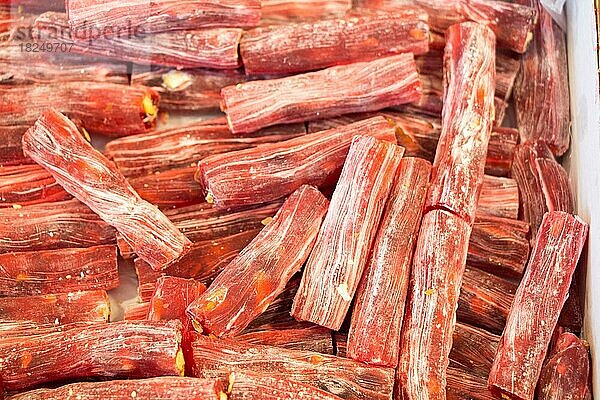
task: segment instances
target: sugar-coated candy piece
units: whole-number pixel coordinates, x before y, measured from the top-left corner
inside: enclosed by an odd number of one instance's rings
[[[298,350],[315,352],[327,354],[333,354],[333,347],[332,334],[329,329],[315,325],[294,322],[289,324],[289,329],[284,324],[277,324],[274,328],[267,327],[263,329],[256,329],[236,336],[235,339],[254,344],[283,347],[293,350]]]
[[[521,136],[521,143],[533,139],[546,141],[555,155],[559,156],[565,153],[569,147],[570,141],[570,107],[568,77],[568,71],[565,33],[538,0],[518,0],[519,3],[533,4],[539,14],[539,22],[536,27],[532,42],[527,52],[523,55],[520,73],[515,84],[514,99],[517,123]]]
[[[345,318],[367,263],[372,243],[376,236],[378,226],[399,165],[403,154],[404,149],[392,143],[380,141],[372,137],[362,136],[355,136],[345,161],[344,166],[332,197],[330,206],[303,274],[301,285],[295,298],[291,313],[296,319],[312,322],[334,330],[339,330]]]
[[[478,215],[492,216],[517,220],[518,219],[519,209],[519,195],[518,186],[515,180],[510,178],[490,176],[486,175],[481,186],[479,198],[478,197],[476,211]]]
[[[19,207],[0,209],[0,253],[30,251],[48,250],[73,247],[85,247],[115,243],[116,231],[103,221],[85,205],[76,200],[69,200],[55,203],[43,203]]]
[[[341,400],[342,398],[332,394],[313,386],[279,377],[273,377],[268,374],[262,373],[254,373],[246,371],[236,371],[229,376],[229,384],[231,388],[229,395],[229,400],[253,400],[259,398],[265,400]]]
[[[391,400],[394,381],[394,370],[390,368],[372,367],[349,359],[318,353],[285,349],[286,348],[257,345],[226,339],[218,339],[196,334],[192,343],[192,375],[204,378],[219,378],[225,380],[231,372],[246,372],[264,374],[267,370],[269,377],[287,379],[319,388],[344,399],[355,400]]]
[[[525,274],[516,293],[488,381],[490,389],[497,394],[501,394],[512,399],[532,400],[551,338],[563,306],[568,295],[571,280],[587,237],[588,225],[581,218],[562,212],[548,212],[544,216]]]
[[[513,128],[499,127],[495,126],[493,130],[489,142],[485,170],[486,174],[494,176],[507,176],[509,173],[512,165],[515,149],[517,145],[519,137],[519,131]]]
[[[150,301],[150,305],[147,318],[152,321],[164,320],[179,319],[186,324],[187,320],[185,313],[186,308],[202,294],[206,290],[206,286],[196,280],[168,276],[164,276],[157,279],[155,291]]]
[[[234,336],[242,332],[255,317],[265,311],[273,299],[283,291],[287,283],[303,265],[312,249],[328,206],[328,200],[314,187],[304,185],[297,190],[286,200],[270,222],[265,226],[254,240],[246,247],[227,265],[210,286],[208,290],[189,306],[187,312],[205,332],[218,336]]]
[[[494,333],[501,334],[517,288],[517,283],[483,271],[467,266],[464,273],[458,305],[457,314],[458,320],[472,325],[486,329]]]
[[[207,199],[220,207],[236,207],[273,201],[287,196],[304,184],[322,187],[335,183],[346,158],[354,135],[364,135],[395,143],[396,139],[393,127],[381,116],[332,129],[303,136],[278,143],[264,144],[248,149],[210,156],[199,162],[196,178],[204,186],[208,193]]]
[[[447,32],[447,42],[444,55],[445,93],[442,117],[442,130],[436,151],[426,209],[443,209],[451,211],[470,223],[474,220],[478,196],[483,182],[485,163],[492,126],[494,111],[495,43],[495,37],[492,31],[483,25],[469,22],[450,26]]]
[[[9,296],[21,296],[63,293],[81,290],[113,289],[119,285],[119,279],[117,261],[117,250],[115,246],[106,245],[86,248],[69,248],[63,249],[26,252],[6,253],[0,254],[0,295]]]
[[[78,34],[80,40],[95,39],[99,36],[135,35],[211,27],[228,26],[249,27],[258,25],[261,16],[259,0],[194,0],[183,2],[172,0],[158,0],[150,3],[146,0],[135,0],[125,3],[114,0],[67,0],[66,8],[71,28]]]
[[[420,226],[423,207],[428,186],[431,164],[426,160],[415,158],[402,159],[383,214],[372,250],[371,260],[367,265],[357,290],[349,333],[348,354],[350,358],[371,364],[392,367],[396,367],[398,360],[400,336],[409,281],[412,258]]]
[[[450,365],[465,369],[476,375],[485,379],[488,377],[496,352],[500,337],[483,329],[477,328],[460,322],[456,324],[453,335],[453,344],[450,356]]]
[[[446,369],[448,365],[456,316],[455,312],[459,299],[459,295],[467,254],[468,242],[471,231],[469,224],[454,214],[441,210],[434,210],[424,214],[414,255],[406,316],[402,330],[399,365],[397,375],[399,390],[403,399],[446,399]]]
[[[34,336],[0,339],[0,373],[5,389],[10,391],[27,389],[47,383],[70,379],[103,378],[140,378],[167,375],[183,375],[184,362],[181,347],[182,328],[180,321],[136,322],[123,321],[119,322],[72,328],[63,331]]]
[[[161,269],[179,258],[189,250],[191,243],[158,209],[140,198],[116,167],[86,141],[71,121],[61,114],[53,110],[47,110],[27,133],[23,137],[24,152],[49,171],[64,189],[87,205],[105,221],[116,229],[129,243],[140,257],[150,264],[154,269]]]
[[[10,207],[15,204],[21,206],[39,203],[60,201],[72,198],[55,180],[49,172],[37,165],[22,165],[16,166],[0,167],[0,207]]]
[[[110,314],[110,304],[106,291],[101,290],[85,291],[18,297],[0,297],[0,331],[3,337],[10,335],[31,335],[41,331],[45,328],[58,328],[68,324],[80,322],[91,323],[108,322]]]
[[[183,377],[165,377],[125,380],[113,380],[101,382],[82,382],[69,384],[52,389],[38,389],[11,396],[8,400],[62,400],[72,398],[91,400],[123,400],[135,398],[146,400],[180,399],[193,400],[228,400],[221,381],[213,379],[206,379]]]
[[[396,10],[392,13],[361,12],[348,15],[342,18],[327,18],[319,20],[264,26],[247,31],[242,38],[240,45],[240,52],[246,73],[251,75],[280,74],[291,74],[322,69],[333,66],[374,59],[379,57],[401,53],[423,54],[429,50],[429,28],[427,24],[428,16],[420,7],[408,6]]]
[[[369,61],[331,67],[323,70],[277,79],[253,81],[222,88],[223,109],[227,115],[229,126],[234,133],[255,131],[267,126],[283,123],[288,123],[332,117],[347,113],[373,111],[418,100],[420,85],[413,54],[406,53]]]
[[[127,307],[124,311],[123,320],[127,321],[131,321],[146,320],[147,318],[150,307],[150,302],[136,303],[133,305]]]
[[[590,365],[588,345],[585,341],[580,339],[572,333],[566,332],[560,334],[548,357],[545,362],[540,375],[540,379],[538,383],[537,398],[541,400],[584,400],[589,398],[588,385],[590,370]]]

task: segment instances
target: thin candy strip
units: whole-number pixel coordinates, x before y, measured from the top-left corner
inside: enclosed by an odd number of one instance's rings
[[[81,136],[72,122],[56,111],[48,110],[25,135],[23,139],[24,151],[33,159],[51,172],[55,179],[70,193],[86,204],[110,225],[116,228],[135,250],[137,254],[150,264],[154,269],[162,269],[188,251],[191,243],[160,211],[139,197],[122,175],[102,154],[97,151]]]

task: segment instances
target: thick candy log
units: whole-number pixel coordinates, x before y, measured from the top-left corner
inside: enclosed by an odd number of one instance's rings
[[[237,335],[234,339],[254,344],[283,347],[293,350],[309,351],[327,354],[333,354],[333,347],[332,334],[329,329],[315,325],[308,325],[303,328],[301,323],[292,323],[289,329],[284,328],[283,324],[278,326],[277,329],[271,329],[255,330]]]
[[[34,160],[50,171],[59,184],[68,192],[87,205],[111,226],[115,227],[134,249],[138,255],[156,269],[161,269],[187,252],[192,244],[158,209],[140,198],[116,167],[82,137],[73,123],[56,111],[48,110],[25,135],[23,139],[24,151]]]
[[[72,248],[31,252],[5,253],[0,255],[0,295],[7,296],[22,296],[72,292],[82,290],[113,289],[119,285],[119,279],[117,261],[117,250],[115,246],[106,245],[86,248]]]
[[[538,383],[537,398],[541,400],[583,400],[589,398],[586,396],[591,395],[588,391],[588,383],[590,371],[590,362],[589,357],[588,344],[571,333],[566,332],[561,334],[558,338],[549,356],[546,360]]]
[[[174,263],[159,271],[152,269],[150,265],[138,257],[135,261],[135,266],[138,277],[138,293],[142,301],[149,301],[155,289],[155,283],[160,276],[177,276],[183,278],[193,278],[208,286],[212,281],[233,258],[257,236],[261,229],[246,230],[220,238],[197,242],[192,245],[190,251]]]
[[[578,217],[562,212],[548,212],[544,216],[529,263],[515,296],[489,378],[489,388],[497,394],[502,394],[513,399],[530,400],[534,398],[536,386],[551,337],[559,317],[560,312],[567,298],[572,277],[587,237],[588,225]]]
[[[331,203],[313,250],[307,262],[300,287],[294,301],[291,313],[296,319],[315,323],[334,330],[339,330],[345,318],[367,263],[372,243],[375,239],[379,222],[404,150],[395,144],[380,141],[372,137],[355,136],[333,195]]]
[[[467,262],[472,265],[493,274],[511,279],[519,279],[522,275],[528,260],[529,252],[529,224],[518,220],[478,215],[475,221],[470,238]]]
[[[429,29],[427,23],[428,15],[418,7],[407,6],[396,10],[392,13],[363,12],[350,14],[343,18],[331,18],[308,22],[290,23],[256,28],[245,33],[240,44],[240,52],[246,73],[250,75],[291,74],[322,69],[333,66],[353,63],[401,53],[423,54],[429,50]]]
[[[282,378],[273,377],[264,372],[260,373],[252,373],[245,371],[238,371],[231,374],[229,378],[229,382],[232,389],[228,396],[229,400],[253,400],[259,398],[263,400],[341,400],[342,398],[331,394],[316,387]]]
[[[517,183],[514,179],[502,177],[485,176],[481,187],[479,197],[477,201],[477,206],[476,211],[478,215],[494,216],[499,218],[518,219],[519,209],[519,192]]]
[[[96,133],[112,136],[122,136],[142,133],[154,126],[159,98],[159,94],[147,87],[122,85],[105,82],[56,82],[58,83],[27,85],[12,85],[0,86],[0,134],[13,131],[9,127],[27,127],[19,131],[22,135],[48,108],[54,108],[80,123],[81,127],[92,133]]]
[[[382,217],[372,251],[371,259],[367,266],[357,290],[349,333],[348,354],[350,358],[371,364],[392,367],[396,367],[398,361],[400,336],[409,281],[411,263],[421,221],[422,211],[428,186],[431,164],[427,161],[416,158],[404,158],[401,162]]]
[[[204,379],[184,377],[159,377],[146,379],[126,380],[114,380],[102,382],[82,382],[69,384],[53,389],[39,389],[11,396],[9,400],[61,400],[73,398],[91,400],[121,400],[135,398],[147,400],[181,399],[192,400],[223,400],[228,399],[220,382],[213,379]]]
[[[57,184],[51,174],[41,167],[36,165],[21,165],[23,166],[4,167],[0,167],[0,207],[10,207],[14,205],[29,205],[39,203],[60,201],[70,199],[71,195],[66,192],[61,186]]]
[[[392,368],[370,367],[352,360],[319,353],[292,350],[276,347],[254,345],[242,342],[196,335],[192,344],[193,361],[192,366],[192,374],[197,377],[226,379],[230,372],[246,372],[264,374],[267,370],[271,378],[286,379],[317,387],[347,400],[389,400],[392,396],[394,380],[394,372]]]
[[[245,149],[265,143],[278,142],[306,134],[306,127],[302,124],[295,124],[271,127],[242,137],[231,134],[224,118],[219,118],[206,121],[196,122],[179,127],[163,129],[141,135],[130,136],[110,141],[106,147],[106,154],[126,177],[134,177],[151,173],[166,171],[172,168],[182,168],[195,166],[199,160],[211,155]]]
[[[569,147],[570,141],[570,108],[568,78],[568,73],[565,32],[553,21],[552,16],[540,5],[539,1],[519,0],[519,3],[533,3],[539,14],[539,22],[536,28],[532,43],[528,50],[523,56],[521,63],[521,69],[515,85],[514,96],[517,125],[521,134],[521,142],[525,142],[531,139],[546,141],[555,155],[559,156],[565,153]]]
[[[222,89],[223,104],[222,108],[226,112],[230,128],[235,133],[255,131],[267,126],[283,123],[299,122],[332,117],[347,113],[373,111],[418,100],[420,85],[413,54],[401,54],[370,61],[332,67],[319,71],[278,79],[255,81],[242,83]]]
[[[183,2],[175,0],[158,0],[150,3],[146,0],[136,0],[125,3],[113,0],[68,0],[65,5],[71,27],[78,35],[78,39],[95,39],[101,36],[122,35],[140,35],[160,32],[226,26],[249,27],[258,25],[261,17],[259,0],[195,0]]]
[[[483,182],[486,154],[491,133],[494,110],[493,102],[495,69],[495,38],[493,32],[485,26],[473,23],[463,23],[452,26],[448,31],[444,59],[444,73],[448,78],[446,83],[441,135],[436,151],[426,209],[443,209],[451,211],[470,223],[474,220],[478,196]]]
[[[399,387],[403,399],[444,399],[446,394],[446,370],[452,345],[452,335],[455,323],[455,312],[459,299],[459,295],[467,254],[468,241],[471,231],[467,222],[446,211],[434,210],[426,214],[423,218],[413,260],[408,305],[402,331],[400,358],[397,375]]]
[[[74,328],[58,332],[35,336],[0,339],[0,375],[6,390],[21,390],[47,383],[69,379],[106,378],[140,378],[167,375],[183,375],[183,357],[180,346],[181,342],[181,325],[180,321],[156,322],[119,322]]]
[[[8,208],[0,209],[0,253],[11,252],[47,250],[74,247],[85,247],[115,243],[116,231],[103,221],[85,205],[76,200],[70,200],[61,202],[36,204],[23,207]]]
[[[327,17],[328,16],[342,16],[352,8],[352,0],[261,0],[262,20],[280,21],[305,20]]]
[[[453,337],[453,344],[450,356],[450,366],[455,367],[462,368],[484,379],[488,377],[497,349],[500,337],[490,332],[461,323],[457,323],[454,330]]]
[[[144,32],[130,35],[122,32],[104,37],[99,35],[84,41],[80,36],[85,31],[71,30],[66,14],[50,12],[41,15],[35,22],[35,38],[41,41],[52,41],[67,47],[70,52],[87,56],[102,57],[109,59],[140,64],[168,66],[178,68],[198,68],[237,69],[241,64],[237,51],[243,31],[238,28],[218,28],[167,32],[148,35]],[[62,32],[58,36],[55,32]]]
[[[205,332],[218,336],[234,336],[242,332],[254,318],[266,310],[273,299],[281,293],[292,276],[302,267],[314,245],[329,202],[316,188],[305,185],[296,190],[283,204],[275,216],[249,245],[241,251],[239,255],[228,264],[210,286],[208,290],[189,306],[187,312],[201,328]]]
[[[3,338],[9,335],[31,335],[41,331],[46,328],[58,328],[68,324],[80,322],[93,323],[108,322],[110,314],[110,305],[106,291],[102,290],[75,292],[19,297],[0,297],[0,331]]]
[[[518,142],[519,132],[514,128],[494,127],[489,141],[487,155],[485,170],[486,174],[494,176],[508,176],[511,168],[516,147]]]
[[[249,149],[231,152],[207,157],[199,162],[196,178],[206,189],[208,193],[207,200],[221,207],[233,207],[270,202],[287,196],[304,184],[322,187],[335,183],[344,163],[354,136],[363,135],[394,143],[396,139],[393,127],[381,116],[345,126],[302,136],[279,143],[265,144]]]
[[[156,283],[156,289],[150,301],[147,319],[153,321],[178,319],[182,321],[185,328],[188,319],[185,313],[186,308],[202,294],[207,289],[203,284],[194,280],[168,276],[159,277]]]
[[[517,287],[516,283],[489,273],[467,266],[464,273],[462,283],[460,295],[458,303],[457,316],[458,320],[479,327],[483,328],[497,334],[501,334],[505,324]]]
[[[205,202],[202,187],[194,179],[194,175],[197,169],[196,165],[191,167],[177,168],[128,179],[128,182],[138,195],[144,200],[160,208],[180,207]]]
[[[221,102],[220,89],[248,80],[242,70],[227,70],[193,69],[181,70],[165,68],[151,68],[149,71],[147,66],[138,66],[134,65],[131,77],[131,84],[139,84],[151,87],[161,94],[161,110],[174,111],[197,111],[218,110]]]

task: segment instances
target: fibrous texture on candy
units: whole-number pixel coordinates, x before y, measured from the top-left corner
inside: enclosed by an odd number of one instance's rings
[[[22,166],[4,167],[0,167],[0,207],[10,207],[14,204],[22,206],[39,203],[59,201],[72,198],[61,186],[57,184],[51,174],[39,166],[35,165],[20,165]]]
[[[165,276],[159,278],[156,283],[156,288],[150,302],[147,318],[152,321],[179,319],[183,322],[187,321],[185,313],[186,308],[204,292],[206,288],[203,284],[192,279]]]
[[[301,285],[295,298],[291,313],[296,319],[312,322],[336,330],[341,327],[367,262],[371,245],[376,235],[376,227],[381,217],[383,209],[403,154],[403,149],[395,144],[380,141],[372,137],[362,136],[355,136],[336,187],[326,216],[311,254],[305,268]]]
[[[57,182],[68,192],[87,205],[110,225],[114,226],[135,250],[137,254],[155,269],[161,269],[188,251],[191,243],[158,209],[140,198],[116,167],[86,141],[71,121],[57,111],[47,110],[23,138],[24,151],[33,159],[52,173]]]
[[[256,131],[266,126],[326,118],[348,113],[373,111],[418,100],[420,85],[413,55],[409,53],[391,56],[369,61],[331,67],[323,70],[277,79],[246,82],[222,89],[223,104],[222,108],[226,112],[230,129],[235,133]]]
[[[516,293],[489,378],[490,389],[496,393],[506,395],[516,399],[530,400],[534,398],[536,386],[551,337],[559,317],[560,312],[567,298],[572,277],[587,237],[588,225],[578,217],[562,212],[550,212],[545,214],[524,276]]]

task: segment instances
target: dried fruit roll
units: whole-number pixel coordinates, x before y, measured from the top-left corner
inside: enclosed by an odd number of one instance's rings
[[[568,294],[571,279],[587,237],[588,225],[578,217],[562,212],[549,212],[544,215],[538,236],[528,265],[513,302],[504,331],[488,381],[490,389],[497,394],[517,399],[530,400],[534,397],[536,386],[551,337]]]
[[[553,153],[558,156],[564,154],[570,146],[570,115],[567,56],[566,49],[566,39],[564,31],[554,22],[552,17],[538,1],[521,0],[517,2],[533,3],[539,14],[539,22],[536,28],[533,41],[527,52],[523,55],[520,73],[516,81],[514,95],[517,124],[521,135],[521,142],[525,142],[531,139],[539,139],[548,143]]]
[[[71,28],[78,33],[81,39],[95,38],[101,35],[107,36],[131,34],[135,35],[211,27],[229,26],[244,27],[258,26],[261,16],[259,0],[192,0],[184,3],[174,0],[159,0],[149,3],[145,0],[134,0],[125,4],[115,0],[67,0],[66,8]]]
[[[545,212],[550,211],[563,211],[572,214],[574,210],[573,198],[567,173],[564,169],[554,158],[547,144],[541,141],[533,141],[518,145],[515,154],[511,174],[517,183],[521,196],[523,219],[531,224],[531,233],[532,243],[535,238]]]
[[[20,206],[46,202],[52,202],[70,199],[71,195],[66,192],[55,180],[49,172],[37,165],[20,165],[22,166],[0,167],[0,207],[10,207],[14,205]]]
[[[52,389],[38,389],[11,396],[9,400],[62,400],[72,398],[77,398],[89,400],[124,400],[134,398],[138,398],[146,400],[182,399],[191,400],[226,400],[227,398],[220,381],[215,380],[184,377],[157,377],[155,378],[128,380],[114,380],[102,382],[82,382],[69,384]]]
[[[374,59],[379,57],[402,53],[424,54],[429,50],[429,29],[427,23],[428,16],[418,7],[407,6],[396,10],[392,13],[354,13],[341,18],[328,18],[314,21],[265,26],[256,28],[246,32],[242,38],[240,45],[240,52],[246,73],[250,75],[291,74],[316,70],[333,66]]]
[[[50,108],[54,108],[66,114],[71,118],[78,121],[83,128],[90,132],[113,136],[122,136],[142,133],[153,127],[157,112],[157,105],[159,101],[159,95],[151,89],[146,87],[122,85],[105,82],[58,82],[58,83],[12,86],[14,85],[0,86],[0,134],[4,135],[6,126],[22,126],[27,128],[17,131],[23,134],[39,117],[43,112]]]
[[[35,35],[42,41],[51,40],[68,47],[69,51],[73,53],[121,61],[152,65],[161,65],[179,68],[198,68],[237,69],[241,64],[238,54],[238,48],[243,30],[238,28],[217,28],[159,33],[152,35],[140,33],[129,35],[122,32],[106,37],[97,36],[88,40],[81,40],[82,31],[70,29],[66,14],[49,12],[42,14],[35,22]],[[58,36],[55,32],[62,32]]]
[[[431,165],[428,161],[416,158],[402,158],[383,214],[372,250],[371,260],[367,265],[357,290],[349,333],[348,352],[349,357],[369,364],[386,366],[395,368],[398,361],[400,337],[410,273],[410,266],[421,221],[422,212],[428,185]]]
[[[194,69],[182,70],[163,68],[152,68],[149,72],[147,66],[134,66],[131,78],[131,83],[149,86],[161,94],[161,110],[174,111],[195,111],[218,110],[221,102],[220,90],[225,87],[246,81],[248,77],[240,70],[222,70]]]
[[[48,250],[73,247],[86,247],[98,245],[115,244],[116,231],[103,221],[85,205],[76,200],[70,200],[61,202],[49,203],[43,203],[21,207],[8,208],[0,209],[0,253],[11,252]]]
[[[234,133],[255,131],[274,124],[298,122],[336,116],[347,113],[373,111],[418,100],[420,84],[413,54],[401,54],[370,61],[332,67],[319,71],[278,79],[246,82],[223,88],[221,92],[223,99],[223,109],[227,115],[229,126]]]
[[[588,392],[588,383],[590,371],[590,365],[588,348],[588,344],[571,333],[566,332],[561,334],[553,347],[549,356],[544,363],[538,384],[537,394],[537,398],[541,400],[580,400],[591,398],[591,393]]]
[[[119,279],[117,263],[117,250],[115,246],[106,245],[86,248],[77,248],[0,254],[0,296],[23,296],[71,292],[80,290],[113,289],[119,285]]]
[[[80,322],[93,323],[108,322],[110,314],[110,305],[106,290],[87,291],[19,297],[0,297],[0,330],[2,337],[18,335],[31,335],[45,328],[57,328],[67,324]]]
[[[198,325],[198,329],[217,336],[232,337],[242,332],[255,317],[265,311],[273,299],[281,293],[292,276],[300,270],[312,249],[328,206],[328,201],[316,188],[305,185],[296,190],[283,204],[275,216],[249,245],[242,250],[238,256],[229,263],[217,277],[206,292],[188,307],[187,312]]]
[[[249,149],[210,156],[199,162],[196,180],[202,183],[208,193],[207,200],[221,207],[241,206],[274,201],[288,195],[304,184],[323,187],[335,182],[346,158],[354,135],[364,135],[395,143],[396,139],[393,127],[381,116],[345,126],[302,136],[279,143],[265,144]]]
[[[462,284],[458,303],[457,316],[458,320],[475,326],[483,328],[497,334],[501,334],[505,324],[518,284],[514,282],[480,270],[467,266],[463,275]]]
[[[261,0],[262,15],[262,19],[286,21],[293,20],[306,20],[320,18],[328,16],[339,16],[343,15],[352,8],[352,0]]]
[[[355,136],[333,195],[330,206],[303,274],[301,285],[295,298],[291,313],[296,319],[312,322],[334,330],[339,330],[345,318],[368,260],[369,254],[384,207],[403,154],[404,149],[392,143],[382,142],[372,137]]]
[[[281,379],[289,379],[304,384],[314,386],[345,399],[364,400],[376,400],[391,399],[394,381],[394,372],[392,368],[373,367],[348,359],[313,352],[297,351],[276,347],[256,345],[225,339],[216,339],[200,335],[196,335],[192,343],[193,359],[192,365],[193,376],[226,379],[230,372],[249,372],[264,375],[267,370],[269,377]]]
[[[197,242],[193,244],[189,252],[176,262],[159,271],[152,269],[150,265],[139,258],[135,260],[135,264],[139,286],[138,293],[142,301],[149,301],[154,291],[156,282],[159,277],[168,275],[199,280],[205,284],[209,284],[228,263],[259,233],[261,229],[251,229],[216,239]]]
[[[365,113],[351,114],[329,119],[308,122],[308,134],[337,127],[377,116],[382,116],[395,125],[398,144],[406,148],[405,156],[424,158],[430,161],[434,160],[435,153],[441,130],[441,122],[440,118],[424,114],[404,111],[383,110],[375,113]],[[494,176],[505,176],[509,175],[515,149],[519,138],[518,131],[512,128],[506,128],[494,127],[489,142],[485,169],[485,173]]]
[[[231,391],[228,398],[231,400],[251,400],[259,398],[265,400],[341,400],[342,398],[332,394],[313,386],[286,379],[282,377],[272,377],[264,373],[251,373],[247,371],[236,371],[230,375],[229,380]]]
[[[259,206],[233,210],[218,208],[210,204],[205,203],[165,210],[165,214],[177,227],[183,233],[193,242],[217,240],[227,236],[250,230],[260,230],[273,217],[281,206],[282,202],[276,202]],[[123,258],[133,258],[135,254],[129,245],[118,236],[117,244]]]
[[[133,305],[126,308],[124,312],[123,320],[130,321],[147,320],[148,313],[150,309],[150,301],[147,302],[137,303]]]
[[[271,329],[267,328],[260,330],[256,330],[238,335],[234,339],[254,344],[283,347],[293,350],[298,350],[315,352],[327,354],[333,354],[333,346],[331,332],[329,329],[315,325],[309,325],[302,327],[301,323],[290,324],[289,330],[280,326],[276,329]]]
[[[488,377],[497,349],[500,337],[485,330],[461,323],[457,323],[454,330],[453,337],[453,344],[450,356],[450,365],[455,367],[462,368],[484,379]]]
[[[154,205],[160,208],[177,207],[200,203],[205,201],[203,189],[194,179],[194,175],[197,169],[196,165],[191,167],[177,168],[155,173],[151,173],[147,175],[129,178],[128,182],[135,191],[141,198]]]
[[[132,177],[165,171],[174,168],[182,168],[196,166],[198,161],[210,155],[245,149],[265,143],[278,142],[306,134],[306,127],[302,124],[295,124],[273,127],[242,137],[233,135],[229,130],[225,118],[220,118],[213,120],[196,122],[179,127],[159,130],[154,132],[117,139],[107,143],[106,152],[109,158],[114,161],[121,172],[127,177]]]
[[[189,250],[191,243],[159,210],[139,197],[115,166],[89,144],[79,133],[75,125],[64,116],[52,110],[48,110],[24,136],[23,143],[26,154],[51,172],[57,181],[68,192],[86,204],[103,219],[118,230],[140,257],[150,264],[153,269],[161,269],[179,258]]]
[[[69,329],[59,332],[36,336],[0,339],[0,373],[5,389],[10,391],[27,389],[47,383],[69,379],[100,378],[140,378],[165,375],[183,375],[184,360],[181,350],[181,325],[180,321],[156,322],[132,322],[124,321]]]
[[[496,275],[512,279],[519,279],[522,275],[528,260],[529,252],[529,223],[513,219],[500,218],[491,216],[477,215],[470,238],[467,262],[471,265]]]
[[[450,366],[447,370],[447,383],[446,400],[463,400],[467,399],[472,400],[496,400],[499,399],[488,390],[485,377],[481,377],[474,374],[468,369]]]
[[[468,241],[471,231],[469,224],[454,214],[441,210],[433,210],[424,215],[413,260],[408,305],[402,331],[399,365],[397,375],[399,390],[403,399],[444,399],[446,391],[446,370],[452,345],[452,334],[455,323],[455,312],[459,299],[459,295],[467,254]]]
[[[516,180],[510,178],[489,176],[485,175],[481,187],[479,197],[477,201],[476,212],[480,215],[494,216],[499,218],[518,219],[519,209],[519,192]]]
[[[468,222],[473,223],[478,197],[483,182],[486,154],[491,133],[494,112],[493,98],[494,90],[493,85],[495,74],[495,37],[490,29],[478,24],[468,22],[451,26],[447,32],[447,41],[444,57],[444,73],[448,78],[446,83],[441,135],[436,151],[426,209],[443,209],[451,211]]]
[[[156,289],[150,301],[150,305],[148,315],[148,319],[153,321],[164,320],[179,319],[183,322],[185,327],[188,319],[185,314],[186,308],[202,294],[206,291],[206,286],[192,279],[188,279],[168,276],[159,277],[156,283]]]

